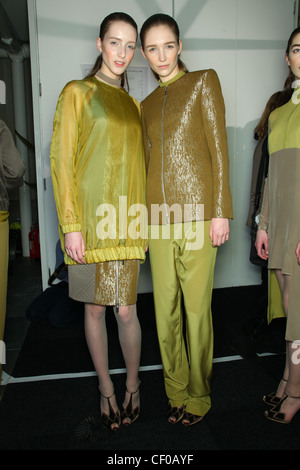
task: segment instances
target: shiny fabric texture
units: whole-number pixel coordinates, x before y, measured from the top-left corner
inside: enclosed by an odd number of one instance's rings
[[[137,259],[144,260],[147,240],[140,237],[131,237],[128,228],[134,217],[128,215],[129,208],[135,204],[145,204],[145,167],[139,104],[126,91],[104,83],[94,77],[81,80],[75,80],[68,83],[60,94],[54,119],[50,156],[53,186],[58,215],[61,244],[64,251],[64,233],[82,231],[86,248],[86,263],[96,263],[110,260],[127,259]],[[66,264],[77,264],[70,258],[63,252]],[[120,196],[126,197],[124,204],[119,205]],[[120,217],[126,225],[119,226]]]
[[[202,224],[203,236],[203,247],[198,250],[187,249],[187,242],[190,237],[189,232],[181,231],[187,235],[180,238],[176,238],[177,229],[171,231],[171,239],[163,239],[162,230],[165,225],[160,226],[160,235],[158,239],[149,238],[149,246],[157,329],[162,360],[166,393],[173,407],[180,407],[184,403],[188,412],[201,416],[205,415],[211,407],[210,388],[210,382],[212,371],[213,349],[213,332],[211,310],[211,300],[214,270],[217,248],[212,247],[209,235],[210,221],[199,221],[189,224],[195,233],[195,224]],[[184,320],[186,328],[186,338],[184,337],[183,326]],[[182,310],[184,298],[185,321]]]
[[[290,284],[289,303],[287,317],[286,339],[290,341],[300,340],[300,288],[300,270],[295,253],[297,244],[300,239],[300,220],[299,216],[300,200],[299,184],[300,164],[300,106],[291,99],[288,103],[272,112],[269,119],[269,150],[270,156],[268,177],[265,185],[263,201],[259,224],[259,228],[268,231],[269,247],[269,254],[268,265],[269,269],[279,269],[285,274],[290,275]]]
[[[183,214],[184,205],[204,204],[204,219],[209,220],[214,217],[233,218],[232,209],[231,194],[229,186],[229,168],[227,141],[225,122],[225,106],[218,77],[215,71],[211,69],[201,71],[185,73],[181,72],[169,82],[161,83],[141,104],[143,132],[147,173],[147,195],[148,221],[151,225],[151,204],[165,204],[170,207],[174,204],[180,205]],[[183,222],[171,214],[168,222]],[[198,220],[198,215],[194,214],[191,220]],[[162,217],[159,223],[166,223]]]
[[[68,267],[69,279],[69,296],[75,300],[87,303],[91,303],[100,305],[121,306],[132,305],[136,303],[137,297],[137,289],[139,270],[139,260],[130,260],[118,261],[112,261],[90,264],[71,266]]]

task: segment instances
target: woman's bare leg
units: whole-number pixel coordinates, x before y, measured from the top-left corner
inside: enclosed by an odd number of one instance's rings
[[[103,306],[92,304],[85,304],[85,329],[86,339],[95,369],[98,376],[99,384],[99,389],[101,393],[101,411],[107,414],[109,413],[108,401],[103,398],[103,396],[110,397],[110,402],[114,410],[117,410],[116,396],[112,394],[114,393],[114,387],[109,372],[107,340],[107,333],[105,317],[106,310],[105,306]]]
[[[277,396],[281,397],[286,394],[289,397],[281,404],[280,411],[285,414],[285,420],[289,421],[300,408],[300,399],[296,399],[292,397],[300,397],[300,344],[294,343],[296,342],[287,341],[286,346],[286,359],[285,368],[283,376],[288,382],[281,381],[277,390]],[[277,277],[282,294],[284,311],[288,315],[290,281],[290,276],[282,274],[281,270],[276,272]]]
[[[282,404],[279,411],[285,414],[285,421],[290,421],[300,408],[300,344],[293,342],[288,342],[287,354],[289,362],[289,376],[288,381],[285,388],[285,394],[289,396]]]
[[[125,408],[128,403],[130,398],[130,394],[133,393],[132,400],[133,409],[139,405],[139,393],[135,393],[138,389],[140,383],[138,375],[139,371],[141,350],[141,330],[139,321],[137,315],[136,304],[132,305],[126,306],[120,306],[118,312],[114,308],[115,315],[117,320],[120,343],[127,371],[126,389],[127,391],[123,405]]]

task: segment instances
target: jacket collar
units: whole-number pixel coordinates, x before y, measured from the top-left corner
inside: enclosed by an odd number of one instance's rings
[[[159,80],[159,86],[161,87],[165,87],[176,81],[180,78],[185,74],[185,72],[181,70],[178,74],[171,79],[165,82],[161,82],[161,80]]]

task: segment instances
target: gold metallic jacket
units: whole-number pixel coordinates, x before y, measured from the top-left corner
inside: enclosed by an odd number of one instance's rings
[[[175,204],[180,205],[182,215],[185,205],[194,206],[190,220],[198,220],[196,205],[204,205],[204,219],[209,220],[214,217],[233,218],[232,209],[231,194],[229,184],[229,165],[226,130],[225,125],[225,106],[218,77],[215,70],[207,70],[185,73],[181,72],[168,82],[162,83],[141,103],[142,121],[147,174],[147,203],[149,224],[153,223],[151,216],[151,206],[161,205],[167,208],[167,213],[160,217],[159,223],[182,222],[168,208]]]
[[[58,216],[61,244],[64,251],[64,233],[81,231],[85,242],[85,257],[87,264],[122,259],[144,259],[147,240],[130,236],[129,227],[135,217],[130,215],[129,208],[145,204],[145,183],[146,177],[139,104],[126,91],[101,82],[96,77],[82,80],[75,80],[67,84],[60,95],[56,109],[50,155],[52,178]],[[70,264],[77,264],[70,258],[65,254],[65,263]],[[120,216],[121,212],[123,222],[121,227]]]

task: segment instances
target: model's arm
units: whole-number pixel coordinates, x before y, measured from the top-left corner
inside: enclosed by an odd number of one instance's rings
[[[82,230],[78,207],[77,198],[75,163],[78,147],[78,128],[82,103],[82,93],[71,81],[64,89],[59,98],[54,119],[53,134],[51,145],[50,158],[53,187],[59,222],[62,231],[65,235],[65,248],[67,253],[74,261],[82,263],[84,254],[84,243],[81,230]]]
[[[299,241],[296,248],[296,255],[298,263],[299,265],[300,263],[300,241]]]
[[[258,228],[255,245],[256,247],[258,256],[266,260],[268,259],[268,224],[269,202],[268,204],[269,198],[269,181],[267,177],[265,182],[263,198],[260,215],[259,214],[259,219]]]
[[[205,132],[210,152],[213,178],[213,215],[210,228],[210,237],[214,246],[219,246],[227,241],[229,237],[229,219],[233,217],[232,210],[231,194],[229,184],[229,164],[227,138],[225,120],[225,106],[220,84],[217,74],[214,70],[208,70],[205,75],[202,91],[201,106]]]

